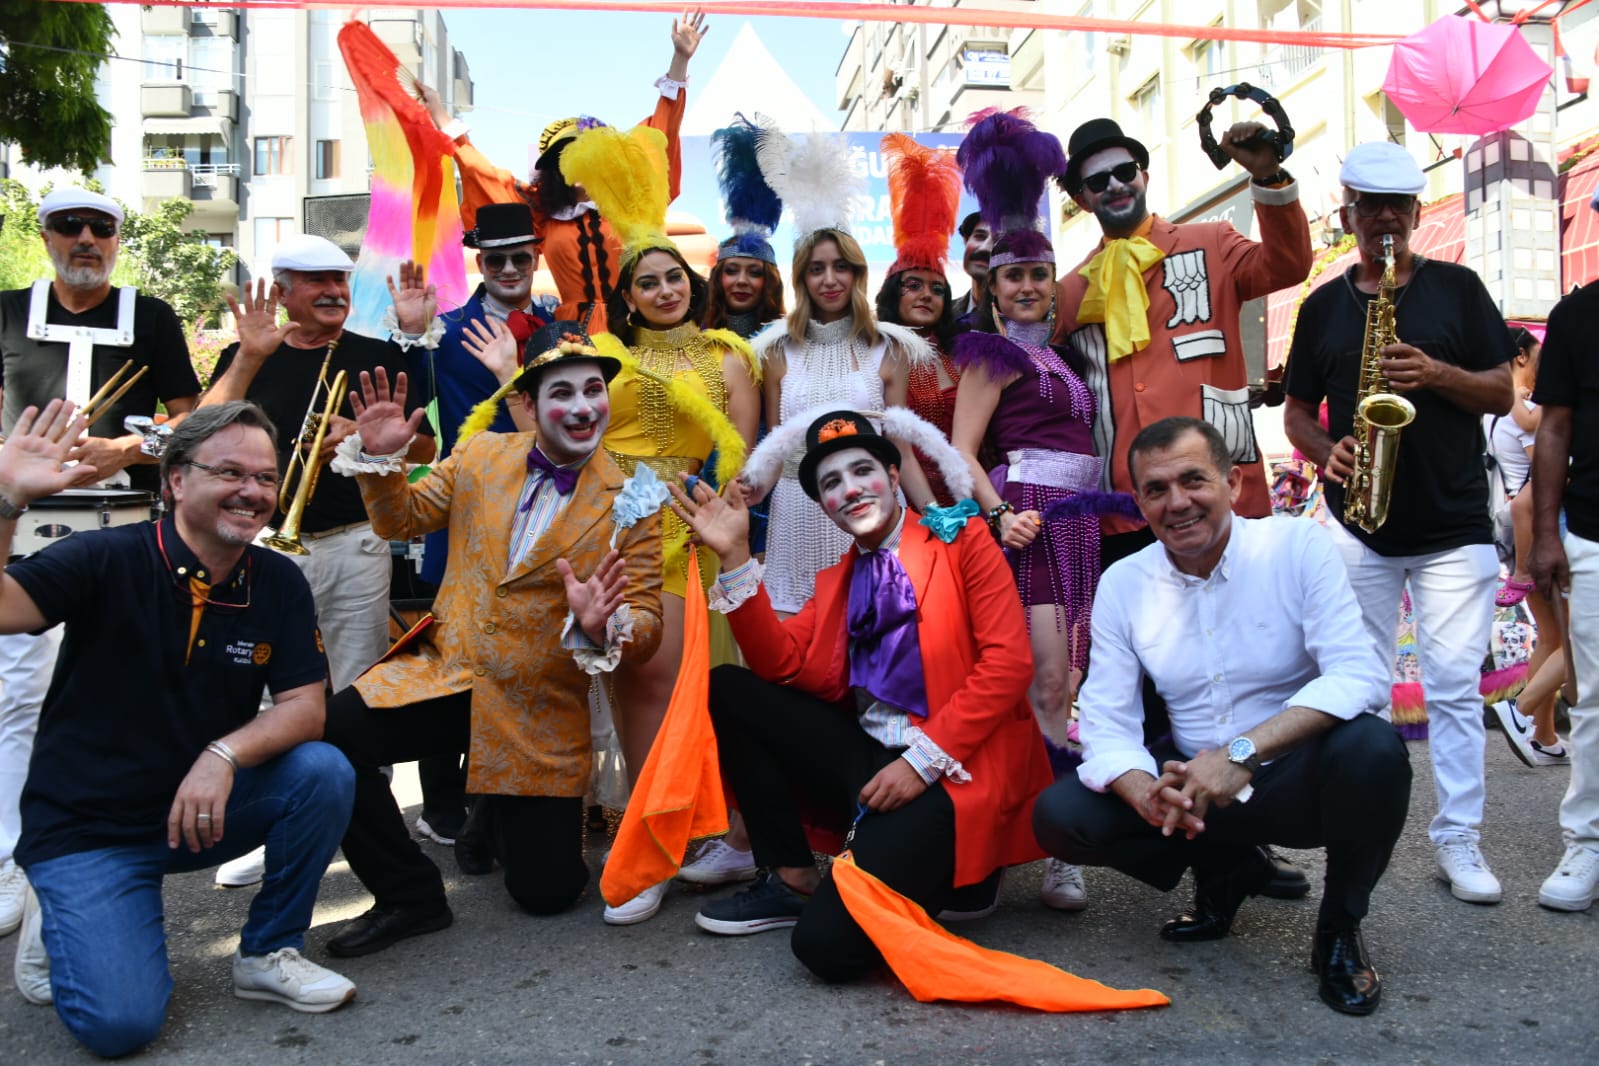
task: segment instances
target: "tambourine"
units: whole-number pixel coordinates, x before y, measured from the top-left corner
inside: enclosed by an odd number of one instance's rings
[[[1248,143],[1264,143],[1273,149],[1279,161],[1283,161],[1292,153],[1295,133],[1280,102],[1263,89],[1243,81],[1229,87],[1211,89],[1207,102],[1196,118],[1202,148],[1218,169],[1224,169],[1231,159],[1219,145],[1211,131],[1212,109],[1229,96],[1254,101],[1277,125],[1277,131],[1265,131]]]

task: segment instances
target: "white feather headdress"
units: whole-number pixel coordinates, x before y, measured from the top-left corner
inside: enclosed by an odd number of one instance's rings
[[[857,413],[880,423],[882,435],[912,446],[933,460],[947,487],[957,500],[973,497],[974,479],[965,460],[936,427],[906,408],[891,407],[882,412],[864,411]],[[786,459],[804,454],[806,431],[813,422],[822,416],[845,408],[836,403],[817,405],[786,420],[767,435],[750,454],[739,477],[759,498],[769,492],[780,476]]]
[[[767,183],[781,198],[792,215],[799,240],[819,230],[832,228],[849,234],[856,197],[864,192],[864,181],[851,164],[851,152],[846,139],[814,131],[791,139],[775,129],[762,129],[757,137],[756,152],[757,163]]]

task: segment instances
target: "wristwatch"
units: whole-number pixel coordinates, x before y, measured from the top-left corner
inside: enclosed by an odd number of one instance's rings
[[[1253,774],[1257,774],[1261,767],[1261,761],[1257,752],[1254,742],[1246,736],[1240,736],[1235,738],[1228,744],[1227,753],[1229,761],[1245,768]]]
[[[3,496],[0,496],[0,519],[15,521],[27,510],[27,506],[18,507]]]

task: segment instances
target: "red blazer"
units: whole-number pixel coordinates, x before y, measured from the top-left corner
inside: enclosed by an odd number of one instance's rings
[[[968,783],[942,779],[955,807],[955,886],[976,883],[1000,867],[1043,858],[1030,826],[1033,802],[1053,780],[1043,742],[1026,694],[1034,672],[1028,632],[1012,571],[983,524],[969,522],[952,545],[939,541],[908,510],[898,555],[913,584],[929,714],[919,727],[972,775]],[[799,614],[779,622],[763,589],[727,616],[751,670],[765,680],[791,685],[828,702],[842,702],[850,693],[846,637],[849,586],[856,553],[852,548],[839,563],[818,574],[815,594]]]

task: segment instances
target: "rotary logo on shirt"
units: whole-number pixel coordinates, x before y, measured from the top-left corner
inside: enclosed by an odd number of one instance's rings
[[[235,664],[242,665],[265,665],[271,660],[272,648],[270,643],[242,640],[229,643],[225,650]]]

